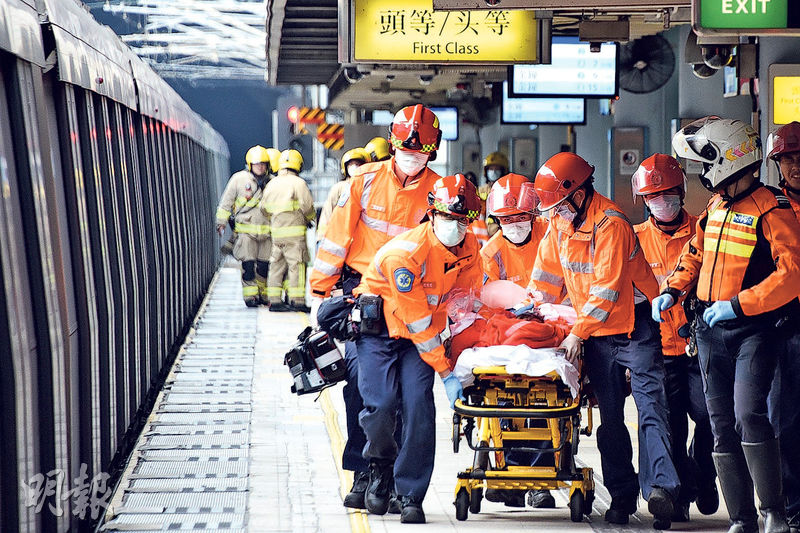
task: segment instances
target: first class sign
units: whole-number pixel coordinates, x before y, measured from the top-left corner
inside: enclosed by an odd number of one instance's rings
[[[538,23],[532,11],[516,10],[448,11],[433,11],[432,0],[406,0],[402,2],[381,0],[354,0],[354,57],[356,61],[441,63],[477,63],[498,64],[516,62],[539,63]]]

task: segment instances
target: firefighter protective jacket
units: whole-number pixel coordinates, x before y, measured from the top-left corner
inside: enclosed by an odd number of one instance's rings
[[[379,248],[392,238],[419,225],[427,210],[427,196],[440,176],[426,167],[418,177],[404,186],[399,177],[393,172],[392,158],[386,161],[364,164],[358,168],[351,179],[349,190],[345,190],[332,214],[326,234],[319,244],[310,279],[312,295],[327,296],[340,276],[342,268],[345,264],[363,275]]]
[[[273,239],[305,236],[308,223],[314,220],[316,215],[313,203],[313,198],[305,181],[295,173],[287,169],[282,169],[265,187],[260,206],[262,211],[269,216],[271,233]]]
[[[672,271],[678,260],[685,245],[694,235],[697,217],[689,214],[683,209],[684,221],[672,235],[666,233],[657,227],[651,218],[644,222],[633,227],[635,231],[642,249],[658,283],[661,284]],[[684,354],[688,340],[678,334],[678,329],[688,322],[682,306],[679,302],[661,315],[665,320],[660,324],[663,355],[668,356],[676,356]]]
[[[585,340],[589,337],[631,333],[634,326],[634,305],[657,296],[657,284],[628,219],[617,205],[595,191],[586,209],[585,219],[578,229],[574,230],[573,225],[556,214],[551,221],[546,235],[540,244],[528,291],[541,291],[546,302],[560,302],[564,288],[579,316],[571,332]]]
[[[502,230],[497,232],[480,251],[484,273],[484,282],[499,280],[509,280],[523,287],[528,286],[540,242],[546,233],[549,221],[541,217],[536,217],[532,222],[532,229],[529,241],[520,246],[514,244],[503,237]]]
[[[697,297],[704,302],[730,300],[737,316],[755,316],[778,309],[797,297],[800,292],[800,247],[797,243],[800,227],[788,199],[780,191],[756,182],[749,190],[728,201],[716,194],[711,198],[706,209],[698,218],[695,235],[685,246],[675,270],[665,281],[661,288],[675,297],[696,286]]]
[[[330,189],[325,201],[322,206],[317,226],[316,237],[317,243],[323,238],[329,224],[332,213],[344,191],[348,190],[350,186],[350,179],[336,182]]]
[[[226,225],[231,214],[235,215],[235,232],[255,235],[270,235],[269,219],[258,207],[263,195],[264,189],[260,188],[254,175],[246,170],[241,170],[232,175],[225,188],[216,213],[216,225]]]
[[[354,290],[354,294],[370,293],[380,295],[384,301],[383,307],[389,336],[395,338],[407,338],[414,343],[422,359],[438,372],[450,369],[441,336],[448,324],[446,297],[453,288],[479,289],[482,278],[477,241],[474,235],[468,232],[462,244],[455,248],[456,255],[449,251],[435,236],[430,221],[396,237],[380,248],[365,274],[361,284]]]

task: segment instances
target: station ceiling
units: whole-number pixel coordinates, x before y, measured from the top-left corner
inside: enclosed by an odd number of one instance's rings
[[[467,66],[362,64],[343,67],[338,61],[339,35],[337,1],[273,0],[268,2],[267,79],[272,85],[313,84],[327,85],[330,89],[329,108],[393,109],[401,102],[413,100],[432,105],[442,105],[448,100],[447,91],[465,82],[476,97],[482,96],[489,83],[504,80],[507,72],[505,66]],[[613,21],[626,18],[630,24],[630,39],[657,33],[673,25],[689,23],[689,0],[666,0],[647,2],[636,0],[593,2],[582,0],[502,0],[493,9],[504,8],[507,2],[516,6],[537,7],[556,4],[562,7],[543,11],[542,15],[552,17],[552,30],[554,35],[566,33],[576,34],[580,20]],[[434,6],[445,4],[473,7],[488,6],[483,0],[434,0]],[[613,6],[601,9],[585,9],[586,4],[602,4]],[[433,77],[430,83],[420,81],[420,74]]]

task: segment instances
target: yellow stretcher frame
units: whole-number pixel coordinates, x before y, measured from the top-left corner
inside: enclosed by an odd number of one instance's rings
[[[484,490],[552,490],[569,487],[570,518],[574,522],[582,522],[584,515],[590,515],[594,496],[593,472],[591,468],[577,468],[575,462],[580,432],[589,436],[592,431],[592,412],[588,409],[587,426],[581,430],[581,395],[573,399],[568,388],[555,372],[539,377],[507,373],[503,365],[473,368],[474,383],[464,390],[467,402],[457,400],[454,407],[453,430],[453,449],[457,454],[461,437],[465,437],[470,448],[475,451],[472,467],[459,472],[455,490],[456,518],[461,521],[466,520],[469,512],[479,514]],[[555,466],[511,466],[505,464],[505,452],[512,450],[553,453]],[[546,450],[514,446],[514,441],[527,441],[532,440],[551,440],[554,447]],[[525,427],[528,419],[546,420],[546,427]],[[503,429],[500,422],[507,419],[512,429]],[[472,437],[473,429],[477,434],[477,442],[473,444]]]

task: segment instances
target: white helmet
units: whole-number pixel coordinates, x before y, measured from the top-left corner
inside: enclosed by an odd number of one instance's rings
[[[691,123],[676,133],[672,140],[672,145],[678,156],[703,163],[703,170],[699,178],[705,187],[712,191],[717,188],[727,179],[752,165],[760,165],[763,157],[761,141],[758,134],[750,125],[738,120],[724,119],[714,116],[708,116]]]

